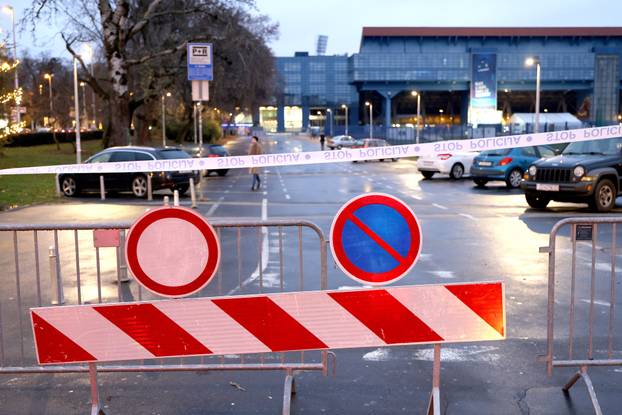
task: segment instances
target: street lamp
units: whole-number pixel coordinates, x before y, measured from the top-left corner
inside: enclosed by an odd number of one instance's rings
[[[81,56],[85,64],[90,64],[90,74],[94,79],[93,48],[87,43],[83,44]],[[93,125],[96,129],[97,125],[96,100],[94,88],[91,88],[92,102],[92,107],[91,109],[93,117]],[[85,110],[85,114],[87,113],[86,106],[86,100],[84,100]],[[88,117],[87,119],[87,125],[88,123]]]
[[[348,135],[348,126],[349,122],[348,113],[348,106],[342,103],[341,108],[345,110],[345,135]]]
[[[19,86],[19,82],[17,60],[16,36],[15,23],[15,11],[13,7],[7,5],[2,8],[3,11],[11,15],[12,22],[13,40],[13,50],[15,65],[15,74],[14,81],[15,89],[16,119],[18,125],[18,129],[21,128],[21,120],[20,107],[21,101],[19,93],[18,95]]]
[[[79,97],[78,75],[77,66],[77,57],[74,56],[73,60],[74,94],[74,102],[75,124],[76,150],[76,159],[77,164],[81,164],[81,147],[80,124]]]
[[[417,110],[416,129],[416,143],[419,144],[420,128],[420,102],[421,94],[416,91],[412,91],[410,95],[418,97],[417,98]]]
[[[85,126],[89,127],[88,126],[88,115],[86,99],[85,88],[85,82],[80,82],[80,86],[82,90],[82,95],[84,114]]]
[[[536,102],[534,122],[534,132],[537,133],[539,132],[539,126],[540,92],[541,70],[539,57],[530,57],[525,60],[525,65],[529,67],[536,65]]]
[[[171,92],[167,92],[167,93],[162,95],[161,99],[162,109],[162,133],[163,147],[166,147],[166,130],[165,109],[165,98],[171,96]]]
[[[328,108],[326,111],[330,116],[330,135],[332,138],[333,134],[333,116],[332,109]]]
[[[318,122],[318,128],[322,127],[321,117],[321,113],[320,111],[316,111],[317,118]]]
[[[52,122],[53,116],[53,95],[52,82],[53,74],[45,73],[44,75],[44,79],[48,80],[49,88],[49,104],[50,110],[49,123],[52,128],[53,128]]]
[[[370,133],[370,137],[368,138],[373,138],[373,116],[372,118],[373,110],[373,105],[370,101],[366,101],[364,105],[369,107],[369,113]]]

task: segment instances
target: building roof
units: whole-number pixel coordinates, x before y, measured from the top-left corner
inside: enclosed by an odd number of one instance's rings
[[[364,27],[362,37],[490,37],[529,37],[533,36],[538,37],[573,37],[577,36],[588,37],[622,37],[622,27]]]

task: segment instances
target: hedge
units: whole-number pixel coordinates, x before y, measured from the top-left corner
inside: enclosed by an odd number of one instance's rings
[[[54,144],[55,142],[52,132],[37,132],[35,133],[26,133],[16,134],[9,137],[5,145],[8,147],[23,147],[47,144]],[[80,133],[81,141],[96,140],[102,139],[104,131],[98,130],[96,131],[86,131]],[[61,143],[75,142],[75,132],[57,132],[56,135],[57,140]]]

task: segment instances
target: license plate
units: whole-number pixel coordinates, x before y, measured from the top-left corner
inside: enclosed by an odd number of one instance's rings
[[[424,165],[432,165],[435,163],[432,161],[424,161]]]
[[[190,174],[194,173],[190,170],[185,170],[187,171],[178,171],[179,174]]]
[[[480,164],[478,165],[483,166],[492,166],[492,162],[486,161],[482,161],[478,163]]]
[[[559,191],[559,185],[555,184],[545,184],[537,183],[536,186],[536,190],[545,191]]]

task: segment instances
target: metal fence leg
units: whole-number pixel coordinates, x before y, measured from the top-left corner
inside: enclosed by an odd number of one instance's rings
[[[106,199],[105,190],[104,176],[102,175],[99,176],[100,184],[100,198],[101,200],[105,200]]]
[[[150,175],[149,173],[147,176],[147,197],[148,201],[154,200],[153,199],[152,178],[152,177],[151,173]]]
[[[89,363],[89,377],[91,389],[91,415],[105,415],[105,413],[101,407],[99,401],[99,394],[97,376],[97,369],[95,363]]]
[[[594,411],[596,415],[603,415],[602,411],[599,404],[590,376],[587,372],[587,366],[582,366],[578,372],[576,372],[566,385],[563,388],[564,393],[568,393],[570,388],[581,378],[584,380],[585,384],[593,406]]]
[[[441,415],[440,408],[440,360],[441,348],[440,344],[435,344],[434,347],[433,377],[433,386],[428,406],[427,415]]]
[[[284,390],[283,399],[283,404],[282,415],[289,415],[291,411],[291,400],[292,396],[296,394],[295,387],[295,381],[293,371],[289,369],[285,378]]]
[[[193,178],[190,178],[190,188],[191,200],[192,204],[191,206],[192,208],[196,208],[197,207],[196,196],[196,192],[194,180]]]

